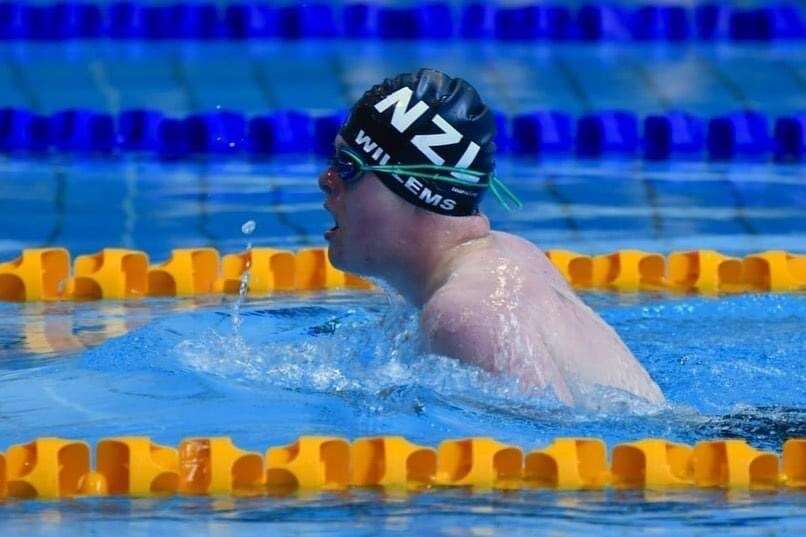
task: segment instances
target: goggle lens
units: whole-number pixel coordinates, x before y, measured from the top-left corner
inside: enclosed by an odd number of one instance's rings
[[[345,183],[350,183],[356,181],[361,175],[361,165],[353,155],[341,149],[337,149],[334,154],[331,160],[331,166]]]

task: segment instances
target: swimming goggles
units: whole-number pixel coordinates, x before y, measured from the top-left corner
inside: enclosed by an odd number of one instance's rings
[[[463,168],[427,164],[405,165],[375,165],[367,164],[358,153],[345,146],[340,146],[336,150],[329,165],[347,185],[352,184],[361,179],[366,172],[383,172],[391,174],[407,176],[461,186],[465,188],[489,188],[495,198],[505,209],[510,210],[522,207],[522,203],[495,175]],[[486,184],[481,181],[486,177],[490,178]],[[462,175],[474,179],[461,179]]]

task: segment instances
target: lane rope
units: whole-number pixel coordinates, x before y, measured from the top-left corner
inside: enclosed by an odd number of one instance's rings
[[[0,152],[12,155],[41,156],[51,151],[82,155],[145,154],[169,161],[203,156],[214,159],[249,156],[257,158],[280,155],[301,154],[332,155],[333,141],[346,116],[344,111],[310,113],[299,110],[277,110],[250,116],[232,110],[219,110],[195,113],[184,117],[173,117],[161,111],[148,109],[127,109],[115,114],[82,108],[63,109],[47,116],[26,108],[0,107]],[[774,117],[759,111],[740,110],[720,115],[705,117],[683,111],[673,111],[643,116],[626,110],[615,109],[594,111],[578,116],[554,110],[537,110],[508,115],[496,113],[497,130],[496,143],[500,153],[529,157],[574,157],[582,159],[623,158],[642,158],[649,161],[685,160],[750,161],[801,162],[806,154],[806,113],[796,112]]]
[[[327,39],[422,40],[441,41],[454,39],[483,40],[491,39],[509,42],[556,42],[665,41],[670,42],[730,40],[743,41],[802,40],[806,35],[802,11],[795,2],[747,7],[708,3],[690,7],[647,2],[636,6],[590,3],[579,6],[527,4],[512,6],[480,2],[457,6],[444,2],[433,2],[412,6],[391,6],[374,3],[352,3],[336,6],[321,3],[276,5],[265,2],[233,3],[224,7],[211,2],[181,2],[168,5],[152,5],[135,2],[117,2],[104,5],[76,1],[32,5],[18,1],[0,3],[0,39],[61,41],[78,39],[159,40]]]
[[[261,247],[221,256],[214,248],[184,248],[172,250],[170,259],[153,265],[144,251],[118,248],[106,248],[96,253],[76,256],[71,272],[69,252],[63,248],[26,249],[15,259],[0,264],[0,301],[30,302],[41,301],[114,299],[120,300],[150,297],[172,297],[239,293],[244,274],[248,270],[248,294],[252,296],[275,293],[304,292],[340,289],[369,290],[374,288],[372,283],[358,276],[340,271],[330,264],[326,248],[308,248],[295,251]],[[556,268],[575,289],[621,292],[658,292],[711,295],[754,292],[782,292],[799,293],[806,290],[806,256],[779,250],[764,251],[740,258],[728,256],[713,250],[674,251],[668,255],[631,249],[590,256],[567,250],[547,250],[546,255]]]
[[[467,487],[474,491],[533,489],[575,490],[590,489],[666,489],[703,488],[768,490],[785,489],[806,491],[806,438],[788,439],[780,454],[758,450],[739,439],[705,440],[692,446],[654,437],[616,445],[608,456],[605,442],[596,438],[556,438],[548,446],[524,454],[521,448],[484,437],[444,440],[436,449],[411,442],[400,436],[359,437],[352,442],[336,436],[302,436],[290,445],[268,448],[264,454],[238,449],[229,437],[185,438],[177,448],[153,443],[148,436],[104,438],[96,443],[92,466],[89,445],[84,441],[47,437],[11,446],[0,457],[0,499],[56,499],[83,496],[115,496],[226,495],[249,496],[299,494],[346,490],[357,486],[407,491],[421,491],[434,488]]]

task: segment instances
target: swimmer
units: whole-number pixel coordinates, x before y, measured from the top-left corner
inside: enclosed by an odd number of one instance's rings
[[[416,73],[399,75],[369,89],[354,106],[335,140],[335,153],[330,166],[319,176],[319,184],[326,197],[325,206],[336,222],[325,234],[331,263],[340,269],[386,281],[419,308],[421,326],[429,352],[452,357],[490,371],[515,376],[523,387],[552,391],[565,405],[583,404],[584,385],[617,388],[656,404],[665,400],[659,388],[614,331],[573,292],[542,251],[533,244],[514,235],[491,230],[488,218],[479,211],[479,202],[488,189],[504,206],[518,205],[517,198],[494,176],[495,119],[471,84],[435,70],[422,69]]]

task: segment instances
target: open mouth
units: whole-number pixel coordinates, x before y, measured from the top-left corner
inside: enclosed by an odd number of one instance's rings
[[[331,240],[339,230],[339,226],[338,225],[334,225],[334,226],[325,232],[324,236],[327,241]]]
[[[331,211],[331,216],[332,216],[334,220],[334,224],[330,229],[326,231],[324,236],[326,240],[330,240],[337,232],[340,228],[339,224],[334,214]],[[328,210],[330,213],[329,209]]]

